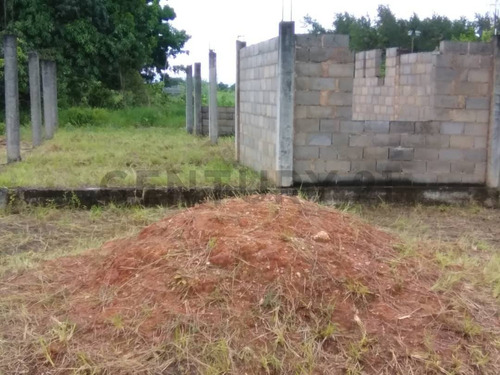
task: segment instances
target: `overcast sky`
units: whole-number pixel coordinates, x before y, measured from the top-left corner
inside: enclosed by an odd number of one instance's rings
[[[319,0],[162,0],[175,10],[178,18],[172,23],[176,28],[186,30],[191,38],[184,48],[190,52],[169,62],[175,65],[180,64],[187,65],[196,62],[202,62],[202,77],[208,80],[208,52],[211,47],[217,54],[218,82],[235,83],[235,44],[238,37],[251,45],[277,36],[279,23],[282,19],[286,21],[295,20],[297,33],[304,33],[303,17],[308,14],[326,27],[331,27],[335,13],[348,12],[357,16],[368,15],[374,19],[378,4],[388,5],[398,18],[408,18],[414,13],[423,18],[438,14],[453,19],[463,16],[472,19],[475,13],[494,12],[493,0],[466,1],[462,0],[417,0],[413,1],[401,0],[352,0],[342,1]]]

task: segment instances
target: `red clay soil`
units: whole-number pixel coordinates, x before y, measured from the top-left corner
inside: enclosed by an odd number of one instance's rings
[[[174,214],[146,228],[136,237],[107,242],[103,247],[80,256],[57,259],[32,272],[9,277],[0,292],[0,299],[15,296],[25,304],[29,317],[22,328],[14,319],[0,336],[22,347],[4,369],[8,374],[21,367],[31,374],[70,373],[75,370],[99,373],[218,374],[272,374],[285,373],[336,374],[454,373],[458,362],[462,364],[460,373],[481,373],[482,369],[469,363],[468,337],[440,319],[449,302],[429,290],[437,278],[436,270],[415,267],[411,261],[398,261],[397,239],[344,213],[296,198],[268,195],[203,204]],[[68,340],[53,332],[75,327]],[[20,339],[23,329],[38,340]]]

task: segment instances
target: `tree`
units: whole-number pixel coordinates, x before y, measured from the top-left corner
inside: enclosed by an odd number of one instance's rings
[[[17,0],[8,2],[11,6],[2,17],[4,29],[15,32],[27,48],[38,50],[44,58],[54,58],[58,62],[59,82],[62,96],[67,98],[69,104],[99,104],[113,91],[133,91],[142,89],[140,74],[149,82],[163,69],[168,67],[167,59],[180,53],[185,43],[189,38],[185,31],[179,31],[172,27],[170,22],[176,17],[174,10],[168,6],[161,6],[158,0]]]

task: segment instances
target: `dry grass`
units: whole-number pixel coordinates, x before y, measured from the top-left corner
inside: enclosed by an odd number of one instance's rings
[[[229,330],[232,312],[228,310],[226,324],[207,326],[201,317],[194,316],[189,320],[177,320],[162,328],[172,336],[172,341],[157,343],[152,339],[149,349],[129,355],[120,351],[118,342],[136,342],[139,348],[147,338],[138,335],[142,323],[155,307],[145,304],[143,310],[136,312],[133,319],[117,314],[109,317],[109,323],[116,331],[116,351],[95,356],[78,349],[86,347],[75,341],[75,332],[80,328],[75,322],[52,319],[49,330],[42,335],[31,329],[38,317],[28,314],[28,303],[41,305],[45,309],[65,309],[65,299],[72,291],[62,286],[58,292],[39,296],[20,295],[0,303],[0,322],[17,325],[20,339],[18,343],[0,342],[0,367],[11,359],[3,356],[7,347],[17,346],[18,353],[29,351],[33,362],[45,361],[50,373],[99,374],[117,373],[166,374],[235,374],[236,364],[247,363],[251,373],[268,374],[316,374],[319,367],[330,373],[360,374],[374,373],[365,359],[374,355],[379,348],[375,340],[367,334],[362,320],[355,318],[357,332],[345,337],[331,320],[336,305],[327,301],[315,311],[314,319],[306,329],[298,329],[295,311],[304,301],[290,300],[288,291],[276,284],[270,284],[257,311],[248,312],[259,314],[264,332],[259,341],[267,343],[257,351],[237,341],[239,333]],[[399,255],[389,261],[395,269],[408,263],[415,264],[413,275],[415,280],[427,278],[427,269],[437,267],[441,270],[431,289],[444,297],[447,303],[434,318],[436,325],[458,333],[467,339],[467,346],[453,355],[453,363],[443,363],[433,328],[429,326],[422,351],[409,353],[405,361],[395,355],[392,362],[388,362],[384,374],[498,374],[500,369],[500,328],[498,311],[500,306],[500,211],[471,206],[465,207],[406,207],[387,205],[369,207],[357,206],[343,207],[371,224],[379,226],[400,236]],[[16,213],[6,212],[0,216],[0,273],[15,272],[35,266],[41,261],[79,252],[87,248],[97,247],[106,240],[131,235],[168,213],[163,208],[151,209],[108,207],[85,211],[27,207]],[[372,293],[372,287],[355,280],[345,280],[346,298],[351,298],[363,306]],[[192,276],[179,273],[172,276],[172,287],[189,294]],[[61,347],[71,347],[77,358],[68,358],[68,369],[53,367]],[[227,306],[233,296],[232,289],[214,291],[209,304]],[[98,297],[103,306],[109,305],[118,291],[102,290]],[[287,231],[282,235],[300,251],[305,249]],[[332,356],[324,348],[329,345],[338,345],[338,353]],[[216,239],[210,239],[206,245],[208,253],[215,244]],[[411,319],[420,312],[414,311],[400,319]],[[393,277],[403,286],[413,280],[397,280],[397,272]],[[464,348],[469,356],[457,355]],[[271,221],[275,207],[269,207]],[[16,373],[24,373],[20,363]],[[45,280],[40,276],[40,286]],[[21,342],[31,343],[25,347]]]

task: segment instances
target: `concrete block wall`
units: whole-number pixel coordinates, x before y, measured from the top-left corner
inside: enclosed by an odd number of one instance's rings
[[[391,48],[386,50],[385,62],[383,62],[382,50],[374,50],[356,53],[356,68],[353,97],[353,120],[384,121],[428,121],[433,119],[432,111],[433,107],[432,99],[434,91],[433,53],[400,54],[399,48]]]
[[[480,57],[439,55],[428,53],[409,54],[400,56],[396,48],[387,50],[385,77],[382,77],[382,51],[376,50],[358,53],[355,65],[345,49],[348,39],[342,45],[340,36],[297,36],[294,160],[294,178],[296,183],[357,183],[361,182],[440,183],[485,183],[487,151],[487,119],[478,117],[488,112],[489,108],[486,98],[467,94],[466,89],[478,96],[483,86],[470,80],[486,81],[487,74],[483,76],[467,65],[475,61],[477,69],[488,64],[487,55]],[[328,52],[313,59],[302,51],[308,46],[320,45]],[[453,74],[445,75],[435,69],[446,64],[454,66]],[[446,97],[438,95],[441,83],[449,84]],[[443,113],[451,117],[435,118],[436,108],[447,108]],[[463,107],[454,107],[456,103],[463,103]],[[344,56],[340,60],[334,56]],[[438,79],[436,73],[442,74]]]
[[[278,86],[278,37],[264,42],[241,49],[240,56],[240,133],[239,141],[240,153],[240,162],[258,171],[276,171],[276,146]]]
[[[296,35],[295,71],[294,154],[293,170],[295,182],[307,181],[308,178],[314,175],[314,179],[324,179],[333,168],[339,168],[344,171],[350,169],[350,162],[342,162],[337,157],[337,153],[347,151],[348,142],[345,137],[333,137],[333,133],[338,133],[342,129],[350,128],[352,124],[352,99],[354,68],[354,56],[349,47],[349,38],[344,35]]]
[[[218,116],[219,136],[233,136],[235,133],[235,107],[223,107],[219,106],[217,112]],[[209,111],[208,107],[203,106],[202,109],[202,135],[209,135]]]
[[[397,48],[387,49],[384,68],[382,51],[365,51],[354,56],[348,47],[348,37],[339,35],[296,35],[293,80],[293,180],[294,184],[307,183],[366,184],[370,183],[433,184],[485,184],[489,175],[489,186],[500,180],[500,136],[500,117],[490,103],[498,85],[494,79],[493,68],[498,69],[494,55],[500,55],[500,37],[496,49],[491,44],[446,42],[442,43],[439,50],[431,53],[403,54]],[[278,46],[278,40],[273,40],[243,50],[241,59],[242,113],[242,162],[259,171],[276,171],[274,160],[278,142],[276,130],[277,91],[276,78],[279,72],[268,68],[279,66],[274,47]]]

